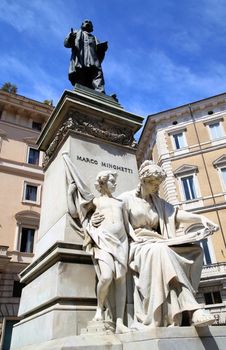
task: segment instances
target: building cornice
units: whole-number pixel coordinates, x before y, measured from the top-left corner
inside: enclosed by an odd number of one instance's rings
[[[165,122],[168,120],[177,120],[181,118],[186,116],[191,118],[190,110],[191,106],[193,113],[202,111],[213,108],[226,103],[226,92],[218,95],[209,97],[204,99],[193,102],[180,106],[149,115],[148,115],[139,140],[137,153],[139,157],[139,155],[146,146],[149,137],[154,125],[160,123]],[[212,120],[219,117],[216,115],[212,116],[199,117],[199,119],[203,119],[209,117],[208,120]],[[221,112],[217,113],[221,115]]]
[[[174,175],[177,176],[185,175],[188,174],[193,173],[197,173],[198,171],[198,166],[188,165],[190,164],[185,164],[183,165],[182,165],[174,171]]]
[[[15,161],[0,158],[0,171],[11,174],[16,175],[28,177],[36,179],[42,181],[44,180],[44,176],[42,168],[35,165],[32,165]]]
[[[226,95],[225,91],[224,93],[206,98],[201,100],[196,101],[189,103],[170,109],[158,112],[159,113],[152,114],[148,116],[147,123],[149,119],[151,119],[157,117],[162,119],[162,117],[166,118],[166,115],[171,118],[174,116],[181,116],[181,115],[186,113],[187,115],[189,107],[193,107],[193,112],[212,108],[215,106],[222,105],[220,104],[226,103]]]
[[[9,105],[16,109],[22,109],[27,110],[30,112],[34,112],[45,116],[48,117],[54,109],[54,107],[48,105],[38,101],[16,94],[9,93],[2,90],[0,90],[0,105],[5,106],[9,106]]]
[[[213,205],[198,207],[196,208],[186,209],[186,211],[192,211],[194,213],[204,213],[218,210],[225,209],[226,207],[226,203],[220,203],[218,204]],[[182,204],[183,203],[179,203],[175,206],[178,206],[178,204]]]
[[[216,168],[218,167],[225,166],[226,164],[226,154],[223,155],[217,159],[213,162],[213,166]]]
[[[159,160],[160,165],[163,164],[166,159],[166,155],[168,160],[169,159],[172,161],[187,158],[205,153],[212,152],[217,151],[215,150],[225,149],[225,143],[221,143],[223,144],[216,145],[212,145],[209,147],[203,148],[196,151],[191,151],[191,147],[188,147],[189,152],[187,153],[182,153],[178,155],[166,154],[162,154]],[[192,149],[194,147],[198,147],[198,143],[197,145],[192,146]]]
[[[0,126],[1,124],[3,125],[7,125],[12,127],[15,128],[22,130],[24,130],[28,131],[28,130],[33,133],[37,135],[37,139],[40,133],[40,131],[37,131],[31,128],[32,127],[27,127],[14,123],[8,122],[4,120],[0,120]]]

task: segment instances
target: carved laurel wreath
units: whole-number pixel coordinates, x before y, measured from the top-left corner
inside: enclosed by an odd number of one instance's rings
[[[47,166],[57,146],[65,136],[68,130],[72,130],[84,135],[87,135],[106,140],[119,144],[129,146],[135,148],[137,145],[134,139],[132,130],[125,128],[109,125],[108,123],[95,120],[92,119],[75,111],[69,111],[66,116],[66,120],[58,131],[54,139],[50,144],[45,154],[43,162],[43,167]]]

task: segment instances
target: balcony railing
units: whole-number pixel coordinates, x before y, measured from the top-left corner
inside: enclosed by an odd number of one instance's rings
[[[6,246],[0,245],[0,257],[4,257],[8,255],[7,254],[8,246]]]
[[[211,305],[211,307],[206,306],[205,309],[208,309],[215,318],[216,322],[215,320],[214,325],[226,325],[226,307],[225,305],[219,306],[220,305],[216,306]]]
[[[4,269],[5,266],[9,263],[10,259],[7,254],[8,248],[10,247],[6,246],[0,245],[0,270]]]
[[[202,270],[201,279],[203,278],[205,279],[209,277],[209,278],[214,277],[220,276],[223,277],[224,275],[226,279],[226,262],[222,262],[220,263],[216,263],[208,265],[204,265]]]

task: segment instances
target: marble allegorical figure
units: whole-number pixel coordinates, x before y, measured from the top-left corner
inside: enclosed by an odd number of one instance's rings
[[[115,190],[117,174],[114,170],[100,172],[97,176],[95,185],[100,195],[99,197],[94,197],[82,180],[67,154],[63,154],[65,164],[68,186],[68,206],[69,212],[74,219],[79,219],[85,235],[84,246],[87,252],[92,254],[94,264],[98,279],[97,288],[97,310],[93,321],[104,321],[104,310],[106,306],[110,313],[112,319],[116,325],[116,333],[128,332],[128,328],[123,324],[126,296],[126,276],[128,261],[128,232],[129,228],[127,215],[125,210],[123,201],[112,196]],[[102,219],[98,227],[93,226],[91,220],[92,213],[97,211]]]
[[[158,196],[159,186],[166,176],[165,172],[151,161],[144,161],[139,170],[140,182],[137,189],[122,194],[118,197],[124,201],[129,218],[129,222],[133,229],[129,234],[134,238],[130,244],[129,263],[134,275],[134,322],[132,326],[137,329],[145,329],[149,327],[174,326],[182,326],[183,317],[187,319],[187,325],[201,326],[210,325],[216,320],[210,313],[205,312],[195,299],[195,295],[199,284],[203,262],[203,252],[198,242],[217,230],[218,226],[203,216],[178,209]],[[177,228],[181,223],[202,224],[204,229],[189,234],[177,235]],[[97,212],[92,218],[93,225],[99,226],[101,219]]]
[[[71,31],[67,37],[65,38],[64,45],[67,48],[71,48],[71,56],[69,70],[69,79],[73,86],[77,83],[100,92],[104,93],[104,79],[101,64],[104,58],[108,46],[107,42],[101,43],[98,40],[95,36],[91,34],[93,30],[93,23],[89,20],[84,20],[79,30],[75,30],[71,29]]]
[[[182,317],[185,312],[190,319],[188,323],[198,326],[212,324],[215,317],[205,313],[197,302],[194,296],[198,288],[201,273],[203,258],[202,249],[195,242],[199,241],[217,229],[216,225],[203,216],[180,210],[176,208],[158,196],[159,186],[166,176],[162,169],[149,160],[141,165],[139,172],[140,184],[135,191],[125,193],[121,196],[126,204],[129,215],[129,220],[134,230],[134,240],[130,246],[130,266],[134,273],[134,306],[135,310],[134,319],[138,326],[142,325],[154,327],[159,326],[180,326],[182,322]],[[176,230],[180,223],[200,223],[206,228],[200,232],[181,236],[177,236]]]

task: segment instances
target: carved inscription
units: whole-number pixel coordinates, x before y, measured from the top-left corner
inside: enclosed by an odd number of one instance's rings
[[[106,162],[100,161],[102,162],[99,162],[95,159],[87,157],[79,156],[77,154],[77,160],[94,165],[98,165],[99,164],[103,167],[105,167],[109,169],[112,169],[128,173],[133,174],[133,170],[132,169],[117,165]]]

